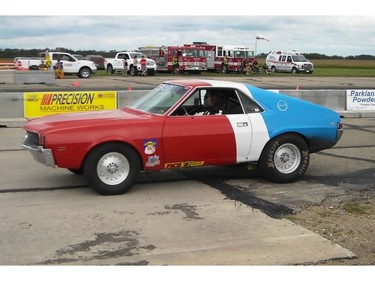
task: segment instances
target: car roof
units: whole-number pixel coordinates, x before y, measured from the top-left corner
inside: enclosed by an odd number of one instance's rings
[[[197,87],[202,86],[202,87],[206,86],[219,87],[229,87],[242,88],[246,85],[243,83],[228,81],[219,80],[199,79],[182,79],[180,80],[171,80],[165,81],[165,83],[178,84],[185,86],[193,86]]]

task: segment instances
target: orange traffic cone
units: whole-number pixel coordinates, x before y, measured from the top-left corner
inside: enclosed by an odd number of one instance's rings
[[[132,88],[129,84],[128,89],[128,91],[132,91]]]

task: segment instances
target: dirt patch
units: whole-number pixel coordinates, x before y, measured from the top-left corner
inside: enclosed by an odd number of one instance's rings
[[[353,202],[341,204],[336,206],[328,204],[324,204],[320,206],[314,206],[302,209],[294,215],[287,216],[286,218],[296,223],[349,250],[356,254],[357,257],[352,259],[346,259],[332,260],[319,263],[321,265],[375,265],[375,199],[371,199],[365,201]]]

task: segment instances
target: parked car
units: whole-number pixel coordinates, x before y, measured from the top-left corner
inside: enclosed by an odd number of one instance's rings
[[[88,55],[84,58],[87,60],[93,61],[96,65],[98,70],[104,70],[105,68],[104,64],[105,58],[103,56],[99,55]]]
[[[125,193],[133,186],[140,171],[154,171],[164,169],[195,167],[209,165],[231,165],[244,164],[258,167],[259,174],[273,182],[286,183],[296,181],[302,177],[308,168],[311,153],[330,148],[338,142],[343,132],[342,125],[339,114],[332,110],[316,104],[242,83],[210,80],[176,80],[164,82],[141,97],[130,106],[114,110],[55,115],[43,117],[28,121],[23,128],[27,131],[23,146],[30,151],[35,160],[48,166],[65,168],[77,174],[83,174],[90,186],[99,194],[110,195]],[[210,100],[216,102],[211,107],[204,103]]]

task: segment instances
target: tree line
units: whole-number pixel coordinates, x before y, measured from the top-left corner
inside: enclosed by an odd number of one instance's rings
[[[0,49],[0,58],[13,59],[16,57],[37,57],[39,52],[43,52],[48,49],[50,51],[54,51],[65,52],[73,54],[80,54],[84,56],[89,55],[100,55],[104,57],[115,57],[117,50],[104,51],[88,50],[75,50],[59,47],[60,48],[51,49],[47,48],[43,49],[20,49],[14,48],[12,49],[8,48],[4,49]],[[362,54],[363,55],[347,56],[346,57],[342,56],[332,55],[334,56],[328,56],[324,54],[314,53],[304,53],[305,57],[310,60],[319,59],[333,59],[338,60],[336,59],[349,60],[375,60],[375,56]],[[266,58],[267,53],[261,53],[257,54],[257,58]]]

